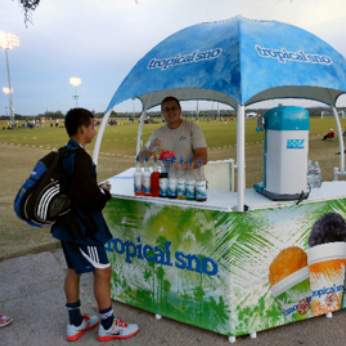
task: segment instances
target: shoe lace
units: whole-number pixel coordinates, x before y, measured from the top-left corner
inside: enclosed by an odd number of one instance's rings
[[[117,327],[127,328],[128,327],[127,323],[123,321],[119,318],[117,318],[114,323]]]

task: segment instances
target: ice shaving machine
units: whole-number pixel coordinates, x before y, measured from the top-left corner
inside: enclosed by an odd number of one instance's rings
[[[261,121],[262,127],[261,129],[265,131],[264,146],[264,181],[253,185],[256,191],[275,201],[297,200],[307,198],[307,170],[309,135],[309,112],[305,109],[301,107],[291,106],[279,106],[268,111],[264,114]]]

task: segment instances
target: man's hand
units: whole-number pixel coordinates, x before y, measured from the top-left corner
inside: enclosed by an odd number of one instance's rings
[[[148,148],[151,152],[155,152],[159,150],[161,147],[161,143],[162,143],[160,139],[160,138],[157,137],[153,139],[150,144]]]

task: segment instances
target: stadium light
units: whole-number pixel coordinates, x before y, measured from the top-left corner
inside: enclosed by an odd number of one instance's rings
[[[5,94],[8,94],[13,93],[13,89],[11,89],[7,87],[3,87],[2,90]]]
[[[6,60],[7,64],[8,80],[9,87],[7,88],[3,88],[3,92],[9,95],[10,109],[10,115],[12,123],[12,128],[15,129],[14,109],[13,100],[13,90],[11,84],[10,69],[9,65],[8,50],[19,46],[19,37],[15,35],[1,31],[0,32],[0,47],[5,50]]]
[[[82,82],[80,78],[75,77],[71,77],[69,80],[71,85],[72,85],[76,88],[75,89],[76,94],[72,96],[76,101],[76,107],[78,107],[78,97],[79,99],[78,92],[78,86],[81,85]]]

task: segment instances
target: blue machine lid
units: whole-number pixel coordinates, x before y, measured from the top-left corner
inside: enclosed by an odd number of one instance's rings
[[[266,130],[296,131],[298,130],[303,131],[309,131],[309,112],[305,109],[301,107],[293,106],[281,106],[272,109],[268,111],[264,114],[265,122],[265,126]]]

